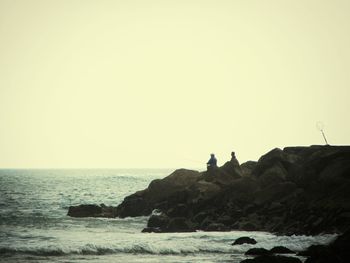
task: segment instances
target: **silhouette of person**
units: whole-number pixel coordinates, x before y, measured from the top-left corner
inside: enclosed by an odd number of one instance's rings
[[[211,156],[208,162],[207,163],[207,169],[214,168],[212,167],[217,167],[217,160],[214,154],[211,154]]]
[[[231,153],[231,162],[234,166],[239,167],[240,167],[240,165],[235,155],[235,153],[233,150]]]

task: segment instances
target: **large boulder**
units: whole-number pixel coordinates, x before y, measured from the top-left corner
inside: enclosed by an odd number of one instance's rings
[[[166,202],[175,197],[177,198],[172,202],[179,202],[178,197],[181,197],[180,192],[183,194],[186,188],[190,186],[198,180],[201,174],[197,171],[182,169],[178,169],[168,176],[163,179],[158,179],[154,180],[149,184],[148,188],[131,195],[125,198],[123,202],[118,206],[118,216],[123,218],[128,217],[143,216],[150,215],[155,208],[159,208],[160,204],[163,204],[166,208],[170,205]]]

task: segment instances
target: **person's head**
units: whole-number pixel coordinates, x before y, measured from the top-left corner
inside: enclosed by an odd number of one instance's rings
[[[214,155],[212,152],[211,157],[215,157],[215,153]]]
[[[231,157],[235,157],[235,152],[232,151],[231,153]]]

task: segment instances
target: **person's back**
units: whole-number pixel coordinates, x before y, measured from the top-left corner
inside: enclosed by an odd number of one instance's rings
[[[217,167],[217,159],[216,159],[214,154],[211,154],[211,157],[207,163],[207,169],[214,168],[212,167]]]

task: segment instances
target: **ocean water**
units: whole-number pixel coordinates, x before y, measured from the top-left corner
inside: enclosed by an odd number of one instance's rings
[[[172,233],[140,233],[147,223],[147,217],[128,218],[124,219],[84,218],[72,218],[67,216],[68,207],[72,205],[87,204],[102,204],[115,206],[121,203],[124,197],[138,190],[145,189],[153,179],[162,178],[171,173],[171,170],[131,170],[0,170],[0,262],[230,262],[237,263],[246,258],[243,253],[251,247],[263,247],[269,249],[278,245],[283,245],[295,251],[300,251],[312,244],[325,244],[334,239],[336,235],[306,236],[276,236],[270,233],[262,232],[246,232],[242,231],[220,232]],[[259,244],[251,245],[230,246],[237,237],[248,236],[255,238]]]

